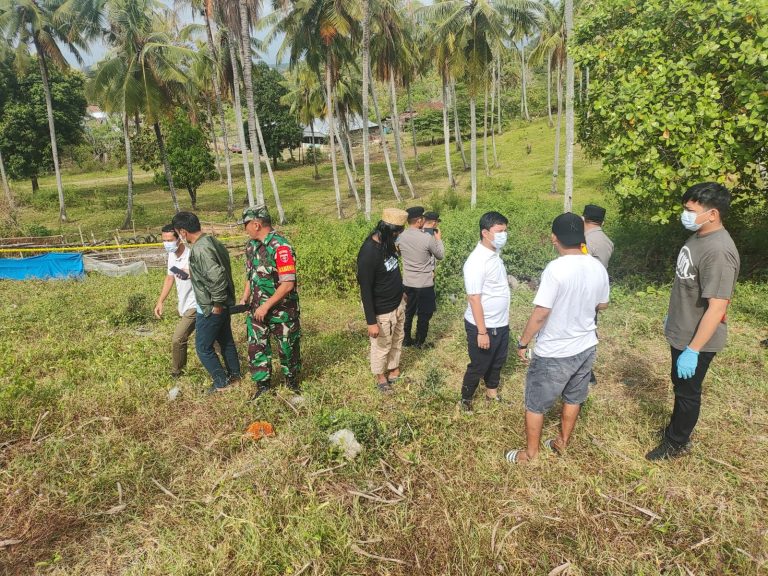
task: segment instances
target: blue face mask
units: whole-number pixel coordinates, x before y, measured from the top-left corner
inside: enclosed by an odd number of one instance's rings
[[[505,231],[494,232],[494,237],[492,241],[493,246],[499,251],[503,248],[507,241],[507,232]]]
[[[176,241],[169,242],[167,241],[163,241],[163,246],[167,253],[171,253],[175,252],[178,248],[178,240],[174,240]]]
[[[708,210],[700,214],[693,211],[688,210],[684,210],[681,216],[681,222],[683,226],[687,229],[691,231],[698,231],[705,223],[696,223],[696,219],[702,214],[710,211]]]

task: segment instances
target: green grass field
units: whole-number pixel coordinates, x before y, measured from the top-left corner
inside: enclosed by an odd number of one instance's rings
[[[522,394],[525,368],[510,357],[501,381],[509,405],[489,407],[481,399],[473,416],[459,415],[456,406],[467,357],[462,321],[464,305],[458,278],[483,209],[499,205],[511,216],[511,241],[505,253],[510,274],[532,276],[552,256],[547,225],[562,207],[562,198],[549,196],[552,133],[543,121],[515,128],[499,138],[500,168],[480,178],[479,209],[468,210],[468,173],[462,173],[458,195],[446,194],[441,147],[422,150],[423,170],[410,174],[420,197],[407,203],[441,206],[449,254],[438,275],[441,303],[430,333],[438,346],[425,352],[406,350],[401,364],[407,381],[391,396],[381,397],[368,370],[365,324],[356,293],[348,289],[351,265],[367,225],[357,220],[336,221],[329,165],[323,165],[321,181],[311,180],[311,166],[278,172],[288,219],[287,234],[296,239],[302,295],[305,406],[292,408],[285,387],[255,406],[248,405],[249,383],[212,398],[202,394],[208,380],[190,345],[190,365],[177,400],[169,401],[170,338],[175,321],[171,301],[161,322],[148,318],[164,276],[158,269],[145,276],[121,278],[90,276],[81,281],[0,282],[0,573],[17,574],[489,575],[494,574],[763,574],[768,566],[768,386],[760,340],[768,336],[768,287],[762,282],[742,281],[732,304],[729,347],[716,358],[705,383],[704,406],[690,457],[653,466],[643,459],[670,411],[669,351],[660,329],[669,296],[668,274],[682,233],[634,238],[612,222],[608,230],[618,241],[611,307],[601,315],[597,384],[585,406],[569,451],[563,458],[546,455],[530,466],[510,467],[502,455],[524,443]],[[64,232],[109,236],[125,215],[117,200],[124,191],[119,179],[104,181],[101,175],[76,175],[64,180],[74,199]],[[157,229],[171,214],[169,197],[144,175],[138,188],[136,227]],[[598,199],[610,207],[599,168],[577,156],[575,207]],[[22,225],[41,224],[57,232],[57,204],[37,205],[19,185]],[[345,426],[354,430],[365,451],[350,463],[328,448],[327,434]],[[199,194],[202,220],[225,222],[225,187],[209,183]],[[522,330],[535,293],[524,287],[513,292],[510,323],[514,334]],[[247,425],[258,419],[273,423],[277,435],[256,442],[242,437]],[[375,212],[392,203],[382,165],[375,165]],[[244,318],[233,322],[242,360],[246,361]],[[673,238],[668,260],[642,250]],[[556,412],[545,421],[545,438],[557,430]],[[354,200],[345,197],[345,213],[354,214]],[[48,180],[38,196],[53,191]]]

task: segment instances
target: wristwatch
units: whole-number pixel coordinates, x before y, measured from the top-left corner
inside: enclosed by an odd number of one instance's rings
[[[528,347],[528,345],[523,345],[519,339],[518,338],[517,345],[517,349],[520,350],[527,349]]]

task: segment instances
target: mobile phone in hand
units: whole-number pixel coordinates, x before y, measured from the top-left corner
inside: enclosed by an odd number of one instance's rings
[[[182,270],[175,266],[172,266],[169,270],[180,278],[180,279],[185,280],[189,279],[189,274],[183,270]]]
[[[423,228],[423,231],[431,235],[434,235],[439,230],[436,228]]]

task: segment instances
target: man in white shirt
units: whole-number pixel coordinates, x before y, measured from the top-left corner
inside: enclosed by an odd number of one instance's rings
[[[525,362],[527,348],[534,336],[538,335],[526,379],[525,396],[525,423],[527,448],[507,452],[507,460],[512,463],[529,461],[537,456],[545,414],[560,396],[563,400],[560,434],[556,438],[545,441],[545,446],[556,453],[561,453],[566,449],[582,404],[587,399],[590,376],[598,342],[595,321],[596,311],[606,309],[609,298],[609,280],[604,266],[596,259],[581,250],[585,241],[583,220],[575,214],[565,213],[555,218],[552,227],[552,242],[559,254],[558,258],[549,263],[542,274],[540,286],[534,300],[534,309],[517,344],[519,358]]]
[[[464,280],[468,303],[464,318],[470,362],[465,373],[462,386],[461,410],[468,413],[472,411],[472,400],[481,378],[485,381],[487,401],[500,401],[497,391],[501,372],[507,358],[509,341],[509,315],[510,291],[507,274],[500,253],[507,239],[507,218],[497,212],[488,212],[480,218],[480,241],[467,259],[463,267]]]
[[[195,328],[197,305],[189,274],[189,260],[190,250],[180,241],[172,225],[165,225],[162,230],[162,237],[164,248],[168,254],[167,273],[158,300],[154,309],[155,316],[159,319],[162,315],[165,301],[171,291],[171,287],[175,284],[178,300],[178,313],[180,317],[173,334],[172,341],[172,367],[171,376],[177,378],[182,374],[187,362],[187,346],[188,340]]]

